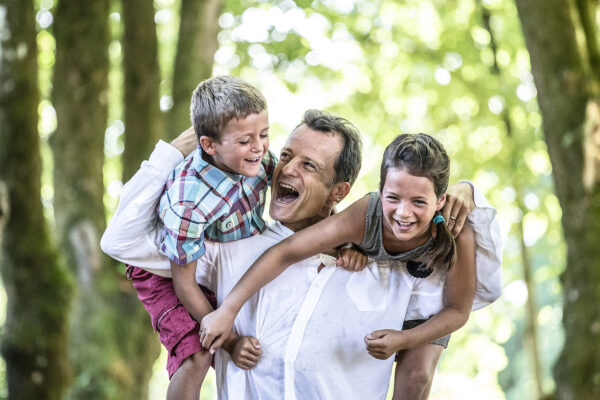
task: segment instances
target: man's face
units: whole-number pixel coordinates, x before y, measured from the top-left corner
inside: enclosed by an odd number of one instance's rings
[[[342,149],[343,141],[341,135],[312,130],[305,125],[300,125],[289,137],[281,152],[280,158],[273,175],[271,203],[269,211],[271,218],[281,222],[290,229],[296,231],[315,223],[320,217],[321,212],[334,187],[332,183],[335,176],[334,163]]]

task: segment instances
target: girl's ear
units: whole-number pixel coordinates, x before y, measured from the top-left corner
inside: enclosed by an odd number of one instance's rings
[[[199,140],[199,144],[201,145],[203,152],[207,154],[212,156],[216,154],[215,140],[207,136],[201,136]]]
[[[437,203],[436,210],[437,211],[441,210],[445,204],[446,200],[446,194],[444,194],[438,201]]]

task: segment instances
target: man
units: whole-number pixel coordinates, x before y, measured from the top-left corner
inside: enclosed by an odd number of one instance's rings
[[[216,352],[215,363],[220,397],[233,399],[328,398],[385,398],[393,361],[375,359],[366,352],[363,337],[372,331],[383,328],[401,329],[407,309],[414,315],[426,318],[430,315],[418,315],[418,307],[408,306],[415,298],[411,292],[424,283],[407,274],[403,265],[370,263],[363,272],[353,273],[335,267],[335,262],[323,256],[314,256],[290,267],[244,305],[233,327],[239,334],[255,336],[261,343],[262,355],[255,368],[247,371],[237,368],[225,352]],[[360,168],[360,143],[357,132],[346,120],[313,110],[306,113],[304,122],[295,129],[289,137],[273,176],[270,216],[276,221],[261,235],[231,243],[208,243],[206,253],[198,262],[196,273],[197,281],[216,291],[219,303],[255,259],[266,249],[293,233],[329,215],[333,206],[346,196]],[[147,186],[128,198],[125,189],[119,208],[103,239],[103,249],[116,259],[140,266],[163,268],[169,261],[159,255],[155,246],[157,231],[150,229],[152,204],[152,188]],[[427,330],[428,322],[413,330],[411,338],[420,337],[422,344],[435,339],[438,331]],[[471,304],[459,295],[456,303]],[[460,326],[445,327],[451,332]]]

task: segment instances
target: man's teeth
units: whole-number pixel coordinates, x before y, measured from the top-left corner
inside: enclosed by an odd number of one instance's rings
[[[297,189],[294,187],[290,185],[283,183],[282,183],[279,185],[283,188],[293,191],[297,192]]]

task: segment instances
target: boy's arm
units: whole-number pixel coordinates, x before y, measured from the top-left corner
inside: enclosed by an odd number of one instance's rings
[[[196,272],[197,260],[184,265],[178,265],[171,260],[171,268],[173,284],[175,289],[175,293],[189,314],[197,321],[201,321],[204,316],[213,311],[212,307],[201,290],[196,281]]]
[[[475,240],[473,231],[469,224],[465,224],[461,234],[457,239],[457,263],[448,271],[444,293],[444,308],[422,324],[409,330],[397,331],[389,329],[378,330],[366,335],[365,340],[369,353],[375,357],[384,359],[401,350],[415,347],[445,336],[455,331],[464,325],[467,321],[471,311],[476,282],[475,273]]]

